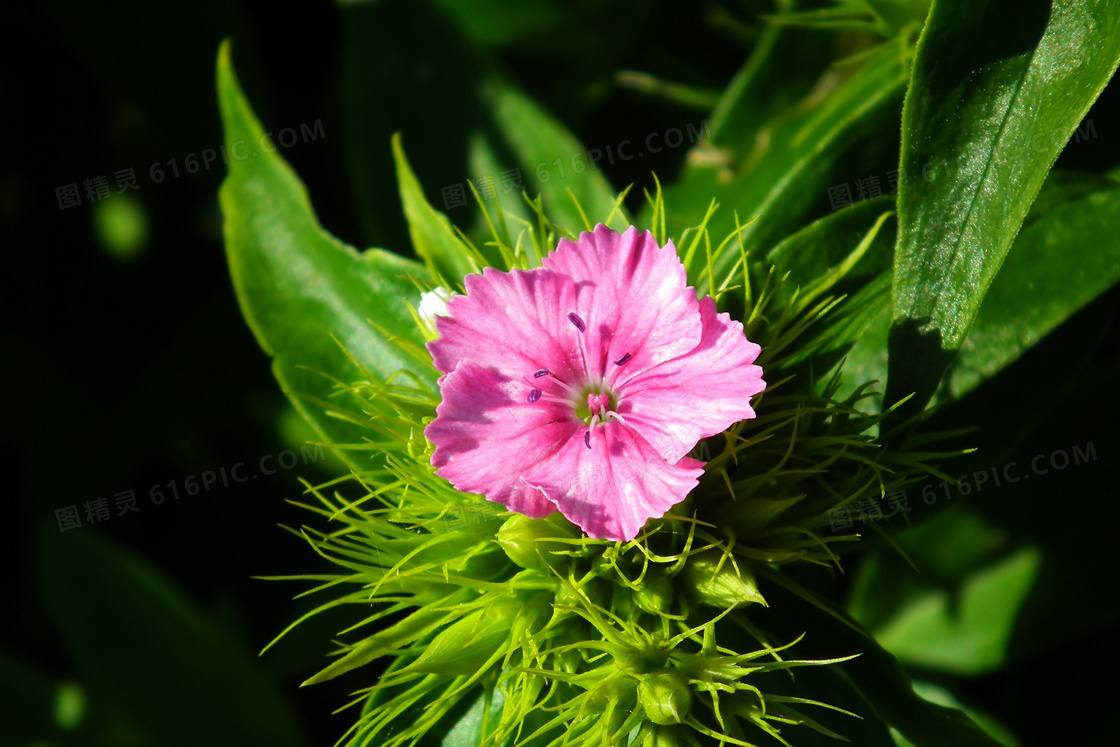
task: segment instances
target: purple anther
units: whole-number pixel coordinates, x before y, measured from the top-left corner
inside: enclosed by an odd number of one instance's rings
[[[584,433],[584,441],[587,448],[591,449],[590,438],[590,429]]]
[[[534,373],[534,378],[540,378],[546,376],[550,373],[548,369],[542,368]]]
[[[627,353],[618,360],[614,362],[616,366],[621,366],[630,360],[632,356],[631,353]]]
[[[584,322],[580,316],[573,312],[568,314],[568,318],[571,323],[582,333],[586,331],[586,326]]]
[[[533,388],[529,393],[527,401],[530,403],[535,403],[541,398],[542,394],[541,390]]]

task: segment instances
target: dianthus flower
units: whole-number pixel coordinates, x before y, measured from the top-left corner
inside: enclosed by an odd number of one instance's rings
[[[427,344],[440,378],[442,401],[425,433],[435,447],[432,463],[459,491],[479,493],[513,511],[538,519],[558,510],[591,537],[627,541],[633,539],[648,519],[661,517],[697,484],[704,463],[687,456],[700,439],[720,433],[739,420],[755,417],[749,399],[765,389],[761,368],[753,364],[761,349],[746,339],[741,324],[717,310],[710,296],[697,301],[672,242],[661,248],[651,234],[632,227],[620,234],[601,224],[574,241],[563,239],[537,270],[502,272],[491,268],[465,279],[466,294],[448,301],[448,315],[435,318],[438,339]]]

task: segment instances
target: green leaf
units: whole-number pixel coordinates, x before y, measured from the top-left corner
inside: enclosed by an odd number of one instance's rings
[[[1114,227],[1120,216],[1120,184],[1108,178],[1055,172],[1040,192],[1006,260],[989,289],[959,355],[948,365],[936,401],[959,399],[1010,364],[1069,317],[1120,280],[1120,248],[1114,240]],[[888,369],[887,347],[890,328],[890,311],[886,309],[864,328],[846,357],[844,392],[866,380],[886,380]]]
[[[781,293],[788,294],[800,288],[799,303],[808,303],[804,291],[823,293],[840,281],[864,280],[891,268],[894,232],[884,231],[876,234],[859,257],[853,254],[872,230],[876,228],[884,215],[892,211],[894,206],[893,198],[887,196],[869,200],[864,200],[825,216],[785,239],[771,250],[765,264],[774,266],[780,275],[789,274]]]
[[[474,611],[440,631],[424,648],[417,659],[404,670],[449,676],[454,675],[473,675],[495,652],[508,637],[510,632],[510,621],[516,614],[516,603],[491,609]]]
[[[421,639],[446,622],[449,616],[441,611],[418,610],[400,621],[381,630],[349,648],[345,654],[305,681],[300,686],[307,686],[317,684],[327,681],[384,656],[398,652],[407,645]]]
[[[978,312],[980,305],[1053,162],[1120,62],[1120,6],[1110,0],[999,0],[981,3],[968,0],[935,0],[920,40],[903,116],[898,242],[896,254],[888,400],[894,401],[914,391],[919,395],[909,404],[920,409],[930,399],[950,359],[960,348]]]
[[[881,628],[919,597],[933,590],[958,588],[968,577],[989,567],[1008,555],[1007,534],[964,505],[959,503],[911,527],[901,526],[893,538],[898,546],[919,569],[918,573],[892,548],[877,549],[866,555],[856,574],[847,608],[863,626],[872,630]],[[911,488],[910,499],[916,503],[918,490]]]
[[[932,591],[917,598],[894,618],[873,632],[880,643],[907,664],[963,675],[975,675],[996,670],[1002,666],[1016,618],[1032,586],[1039,567],[1040,554],[1035,548],[1027,548],[968,578],[956,594],[941,590]]]
[[[492,725],[497,723],[503,709],[505,698],[501,688],[485,689],[447,732],[440,744],[440,747],[474,747],[484,743],[484,717],[488,707],[489,723]],[[511,737],[503,740],[503,744],[510,741]]]
[[[468,157],[470,177],[475,186],[483,184],[485,179],[489,179],[495,183],[494,200],[502,209],[493,211],[498,214],[494,219],[499,231],[506,229],[509,244],[516,247],[518,235],[527,230],[525,224],[534,225],[535,216],[526,203],[521,192],[512,188],[507,195],[499,177],[508,167],[501,159],[494,146],[495,136],[480,129],[471,133],[468,145]],[[475,246],[491,261],[492,266],[501,267],[500,253],[486,243],[491,240],[489,229],[483,216],[479,215],[475,230],[477,234],[485,237],[482,243]],[[484,205],[485,210],[492,209]]]
[[[402,202],[414,249],[427,263],[432,276],[452,284],[460,285],[466,274],[479,271],[471,260],[469,250],[453,229],[447,217],[428,203],[421,187],[406,158],[399,132],[392,137],[392,146]]]
[[[910,27],[920,28],[929,11],[931,0],[864,0],[880,20],[890,29],[897,32]]]
[[[496,46],[511,43],[522,37],[540,33],[558,24],[563,16],[554,0],[524,0],[513,4],[499,0],[433,0],[434,4],[452,20],[464,35],[479,44]]]
[[[961,503],[897,535],[895,540],[921,572],[916,574],[893,550],[879,549],[867,557],[858,570],[849,607],[854,617],[874,633],[878,642],[907,664],[960,675],[975,675],[993,671],[1004,665],[1018,617],[1039,571],[1041,553],[1034,547],[1011,547],[1005,530],[989,522]]]
[[[766,587],[771,613],[780,614],[787,629],[781,634],[796,636],[804,632],[805,638],[796,645],[800,658],[826,658],[859,653],[858,657],[839,665],[838,672],[882,721],[895,728],[918,747],[994,747],[997,743],[959,709],[943,707],[927,701],[914,692],[909,676],[896,659],[841,609],[774,572],[767,571],[759,576],[779,582]]]
[[[1005,747],[1021,747],[1021,743],[1006,726],[993,717],[963,704],[946,689],[929,683],[914,681],[914,690],[926,700],[946,707],[959,708],[970,716],[985,731]],[[905,747],[906,743],[903,737],[903,741],[898,742],[899,747]]]
[[[1116,226],[1120,224],[1120,182],[1064,179],[1042,193],[1047,196],[1047,209],[1036,219],[1029,218],[986,296],[960,353],[947,372],[940,398],[958,399],[1018,358],[1025,351],[1120,279],[1120,242],[1116,242]],[[1097,190],[1065,202],[1058,201],[1089,188]]]
[[[232,67],[228,41],[222,45],[218,62],[218,89],[227,150],[233,157],[220,193],[228,261],[242,312],[262,348],[273,360],[274,374],[295,405],[324,439],[337,444],[359,443],[365,430],[345,418],[361,420],[369,416],[346,412],[346,404],[331,404],[335,380],[349,383],[373,376],[387,380],[403,370],[434,392],[435,372],[421,355],[410,355],[407,350],[421,351],[422,339],[405,301],[420,298],[415,280],[428,283],[430,277],[422,265],[376,248],[360,253],[331,237],[317,222],[305,190],[292,170],[275,152],[254,149],[263,131],[243,94]],[[361,459],[349,459],[352,465],[363,467]]]
[[[493,77],[483,88],[482,97],[500,131],[519,162],[522,181],[531,197],[540,192],[547,213],[558,226],[575,235],[584,229],[584,221],[572,198],[576,198],[591,223],[606,222],[614,207],[615,193],[596,161],[604,159],[603,149],[588,149],[558,121],[513,85]],[[608,225],[619,228],[629,221],[620,211]]]
[[[173,747],[269,745],[293,747],[303,744],[300,730],[272,685],[244,651],[203,615],[172,584],[147,564],[102,540],[92,530],[45,538],[38,563],[41,588],[47,609],[92,696],[127,715],[129,723],[143,736],[142,743]]]
[[[839,400],[845,400],[868,381],[886,379],[886,328],[889,321],[889,286],[895,236],[895,221],[890,218],[894,199],[888,196],[860,202],[829,214],[785,239],[770,252],[766,264],[775,266],[779,275],[789,274],[776,296],[780,305],[792,299],[793,290],[798,289],[797,304],[803,308],[822,296],[845,297],[833,315],[815,333],[823,344],[811,362],[826,372],[820,379],[821,385],[830,380],[833,366],[843,365],[841,386],[834,396]],[[879,335],[878,344],[873,344],[868,335]]]
[[[632,90],[652,99],[656,99],[676,106],[705,112],[711,110],[720,100],[721,92],[686,84],[663,79],[648,73],[631,70],[617,72],[613,81],[618,87]]]
[[[758,133],[766,124],[808,94],[820,76],[820,71],[827,66],[831,53],[830,45],[822,42],[822,36],[819,32],[777,24],[767,24],[753,51],[727,87],[710,115],[711,147],[726,149],[727,153],[710,153],[696,166],[709,168],[717,163],[741,160],[758,146]],[[789,12],[809,4],[803,0],[779,0],[776,4],[777,12]]]
[[[862,66],[829,72],[831,87],[822,86],[828,94],[811,96],[796,107],[779,115],[764,128],[767,147],[746,163],[729,179],[713,169],[690,169],[677,184],[666,190],[671,235],[679,234],[686,227],[699,224],[713,196],[721,206],[707,226],[717,241],[735,231],[735,213],[746,226],[742,234],[746,251],[769,252],[772,247],[795,230],[808,210],[826,196],[831,171],[843,156],[864,141],[869,131],[882,120],[893,119],[906,74],[900,49],[895,45],[886,45],[874,51]],[[717,285],[739,259],[738,242],[729,242],[728,247],[713,259]],[[708,293],[707,276],[697,280],[698,292]]]

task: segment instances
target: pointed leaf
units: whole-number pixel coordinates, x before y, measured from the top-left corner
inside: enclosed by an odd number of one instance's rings
[[[1015,736],[1003,723],[990,715],[963,704],[946,689],[929,683],[914,681],[914,690],[925,700],[945,707],[957,708],[963,711],[979,725],[983,730],[1004,747],[1023,747]],[[898,742],[899,747],[904,747],[904,742]]]
[[[470,258],[469,250],[453,229],[447,217],[428,203],[422,189],[405,156],[400,133],[392,137],[392,145],[402,203],[414,249],[427,263],[433,277],[440,277],[445,282],[460,286],[464,276],[477,270]]]
[[[422,340],[405,301],[420,298],[412,278],[428,280],[427,270],[417,263],[375,248],[361,254],[333,238],[318,224],[304,188],[289,166],[274,152],[252,148],[260,142],[263,130],[243,94],[232,67],[228,42],[222,45],[218,63],[218,90],[228,152],[234,157],[220,194],[227,256],[242,312],[264,351],[272,358],[275,375],[296,406],[322,437],[336,443],[359,443],[364,431],[354,424],[325,413],[335,387],[325,376],[349,383],[372,375],[386,380],[400,370],[413,373],[434,390],[434,370],[423,361],[405,354],[385,333],[422,346]],[[349,360],[347,352],[353,357],[362,370]]]
[[[490,690],[484,690],[446,733],[439,747],[476,747],[481,744],[490,744],[485,740],[493,735],[483,732],[487,721],[492,728],[499,720],[505,701],[504,692],[497,686]],[[494,747],[499,747],[514,740],[511,734]]]
[[[900,189],[888,400],[894,401],[914,391],[913,407],[920,408],[929,400],[949,360],[960,348],[985,295],[1049,169],[1120,61],[1120,6],[1110,0],[935,0],[918,46],[904,114],[900,172],[905,176]]]
[[[1090,179],[1097,191],[1055,206],[1033,221],[1029,218],[986,296],[959,356],[949,368],[940,397],[958,399],[1009,364],[1081,308],[1120,280],[1120,243],[1116,239],[1116,226],[1120,224],[1120,183],[1109,181],[1102,186]],[[1067,182],[1055,186],[1055,191],[1068,192],[1079,188]]]
[[[496,606],[490,609],[478,609],[443,629],[426,646],[417,659],[408,666],[405,670],[442,675],[473,675],[495,652],[508,637],[517,611],[516,602]]]
[[[958,357],[950,363],[937,397],[938,401],[959,399],[1010,364],[1069,317],[1120,279],[1120,246],[1114,241],[1114,230],[1120,209],[1120,183],[1106,178],[1055,172],[1039,195],[1002,268],[994,280]],[[886,381],[888,366],[886,351],[890,327],[890,309],[886,309],[864,329],[848,353],[844,365],[845,382],[841,397],[866,380]]]
[[[883,231],[876,235],[871,244],[851,267],[844,267],[845,263],[884,214],[893,210],[894,204],[893,198],[887,196],[871,200],[864,200],[825,216],[785,239],[771,250],[766,259],[766,263],[774,266],[780,275],[789,274],[782,292],[791,293],[795,288],[808,289],[839,268],[845,269],[841,280],[864,280],[891,268],[893,245],[893,232]]]
[[[400,621],[368,637],[354,646],[344,655],[302,683],[302,687],[327,681],[384,656],[397,653],[408,645],[427,635],[447,621],[448,613],[419,610]]]
[[[562,228],[577,235],[584,227],[583,220],[568,191],[577,199],[592,224],[606,221],[614,206],[615,194],[597,162],[605,157],[602,150],[588,149],[558,121],[522,92],[508,82],[493,78],[484,87],[482,96],[496,124],[519,161],[521,180],[530,196],[542,195],[547,214]],[[628,223],[625,217],[616,215],[609,225],[618,228]]]
[[[707,226],[716,242],[735,231],[735,213],[746,226],[741,236],[747,252],[767,252],[796,229],[807,211],[827,194],[831,170],[843,155],[865,139],[869,126],[895,118],[905,79],[905,69],[900,49],[891,44],[878,49],[858,68],[829,72],[831,87],[821,86],[829,93],[810,96],[769,123],[765,131],[767,146],[730,177],[714,169],[690,169],[676,185],[666,190],[671,235],[679,234],[684,228],[699,224],[713,196],[721,206]],[[714,260],[714,274],[718,282],[739,259],[738,242],[731,242]],[[696,283],[700,293],[708,292],[706,276]]]
[[[727,152],[707,153],[689,168],[727,167],[734,160],[741,160],[760,145],[759,132],[771,120],[781,114],[810,92],[831,57],[830,45],[821,43],[821,35],[818,31],[780,24],[768,24],[745,63],[728,85],[710,116],[711,145]],[[775,10],[781,14],[810,6],[805,0],[778,0]]]

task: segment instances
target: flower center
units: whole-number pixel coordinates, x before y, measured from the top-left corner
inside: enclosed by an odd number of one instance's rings
[[[582,381],[574,385],[563,380],[546,368],[541,368],[524,378],[529,387],[526,401],[532,405],[539,401],[566,402],[571,405],[574,416],[589,427],[583,436],[584,443],[591,449],[591,435],[597,425],[612,419],[623,420],[616,412],[616,399],[610,388],[616,372],[630,361],[632,354],[628,352],[613,362],[615,370],[604,376],[600,370],[592,370],[583,340],[587,327],[585,320],[574,312],[570,312],[566,317],[577,332],[577,340],[583,371]],[[551,393],[546,393],[542,387],[541,378],[555,385]]]
[[[586,424],[591,424],[592,419],[602,422],[608,420],[616,407],[615,396],[609,391],[604,392],[593,388],[585,388],[572,403],[574,416]]]
[[[610,409],[610,399],[609,395],[601,393],[588,393],[586,402],[589,410],[592,415],[602,415],[606,410]]]

